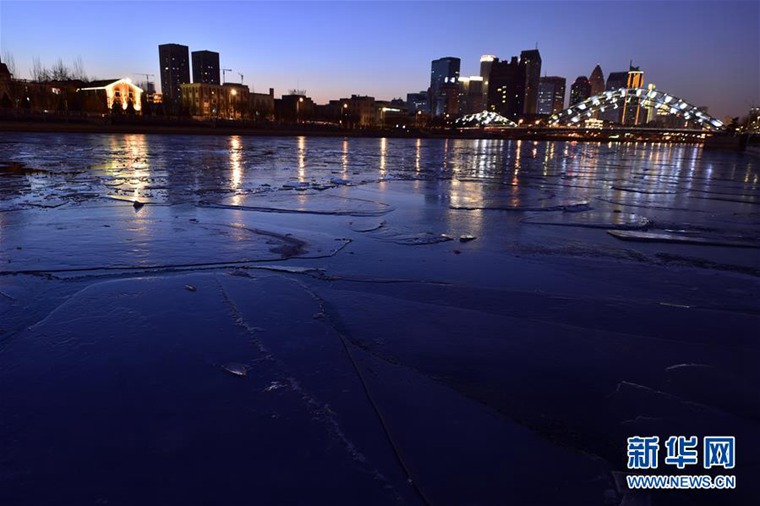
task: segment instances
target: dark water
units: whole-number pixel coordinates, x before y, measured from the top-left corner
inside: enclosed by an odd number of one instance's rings
[[[633,500],[670,504],[745,504],[759,493],[750,478],[760,467],[751,450],[760,444],[760,349],[757,338],[760,291],[760,162],[745,155],[706,152],[692,145],[547,143],[522,141],[1,134],[0,151],[0,504],[505,504],[621,504]],[[627,436],[736,435],[738,490],[630,494],[621,486]]]

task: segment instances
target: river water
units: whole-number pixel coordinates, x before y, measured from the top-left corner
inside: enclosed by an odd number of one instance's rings
[[[245,503],[364,504],[619,504],[636,499],[658,504],[713,504],[743,504],[759,490],[746,480],[736,491],[636,493],[625,490],[626,438],[636,435],[737,435],[738,481],[760,471],[760,463],[750,450],[760,444],[760,349],[756,336],[760,321],[760,162],[742,154],[705,152],[697,145],[470,140],[148,135],[2,134],[0,141],[0,479],[1,504],[241,504]],[[666,474],[698,471],[661,467]]]

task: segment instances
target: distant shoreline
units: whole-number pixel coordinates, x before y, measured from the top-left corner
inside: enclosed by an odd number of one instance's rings
[[[391,130],[361,129],[344,130],[314,127],[302,128],[272,126],[228,125],[201,124],[193,125],[184,124],[178,125],[138,123],[97,123],[77,121],[68,122],[58,121],[34,121],[0,120],[0,132],[39,133],[138,134],[181,135],[259,136],[264,137],[296,137],[301,136],[347,138],[370,138],[481,139],[492,139],[538,141],[614,142],[643,142],[702,143],[704,139],[692,138],[685,139],[639,138],[613,138],[614,132],[594,131],[581,136],[573,132],[546,132],[523,129],[505,130],[497,132],[490,132],[481,130],[453,131],[423,131],[417,130],[406,132]]]
[[[449,137],[449,133],[436,134],[417,132],[407,134],[398,132],[374,130],[338,130],[311,128],[300,129],[289,127],[216,126],[209,124],[188,125],[144,124],[135,123],[127,124],[117,124],[73,122],[69,123],[56,121],[46,122],[12,121],[0,121],[0,132],[49,133],[143,134],[186,135],[216,135],[229,136],[233,135],[248,136],[285,136],[358,137],[391,137],[412,138],[425,137],[442,138]]]

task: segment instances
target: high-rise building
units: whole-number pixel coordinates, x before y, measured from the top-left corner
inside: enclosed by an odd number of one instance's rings
[[[192,71],[193,83],[198,83],[220,85],[220,66],[219,53],[206,50],[201,51],[192,51]]]
[[[472,76],[468,77],[460,77],[459,83],[460,87],[459,114],[470,114],[482,112],[484,110],[483,101],[483,78],[479,76]]]
[[[557,76],[549,76],[547,77],[542,77],[539,82],[538,101],[537,114],[548,115],[564,110],[564,100],[566,89],[566,78]]]
[[[646,119],[641,110],[641,103],[638,96],[633,93],[628,93],[625,99],[625,105],[621,119],[621,123],[625,125],[631,125],[633,126],[642,124]],[[637,67],[630,65],[626,80],[626,87],[630,90],[644,87],[644,73]]]
[[[596,65],[591,74],[589,78],[589,81],[591,85],[591,95],[596,95],[603,92],[605,89],[605,82],[603,73],[600,66]]]
[[[452,87],[446,85],[456,85],[459,80],[461,59],[454,57],[446,57],[431,61],[431,77],[429,93],[430,95],[430,110],[433,115],[438,116],[445,114],[446,104],[451,101],[451,91]],[[444,88],[448,89],[444,94]]]
[[[627,86],[627,80],[628,72],[614,72],[610,73],[607,80],[605,89],[608,91],[613,91]]]
[[[606,91],[614,91],[623,88],[627,87],[628,72],[613,72],[608,75],[605,87]],[[600,113],[600,118],[609,122],[616,123],[620,123],[622,118],[623,108],[610,108],[605,111]]]
[[[498,61],[497,57],[493,55],[482,55],[480,59],[480,75],[483,80],[482,89],[483,87],[483,106],[485,110],[488,106],[488,96],[489,80],[491,69],[493,62]]]
[[[760,133],[760,107],[751,107],[747,117],[746,131],[756,133]]]
[[[521,52],[520,58],[520,62],[525,68],[525,93],[523,106],[524,110],[520,113],[529,115],[536,114],[538,97],[538,90],[541,73],[541,65],[542,61],[538,49],[532,50],[525,50]]]
[[[585,100],[591,96],[591,84],[586,76],[579,76],[575,81],[571,87],[570,100],[570,106],[574,105]]]
[[[488,109],[514,121],[524,112],[525,89],[525,65],[513,56],[509,62],[505,60],[492,62],[489,81]]]
[[[419,113],[429,113],[428,104],[428,94],[424,91],[417,93],[407,93],[407,110],[409,115],[413,115]]]
[[[631,65],[627,74],[626,83],[627,81],[627,88],[643,88],[644,84],[644,73],[638,67],[634,67]]]
[[[161,84],[164,103],[179,103],[181,95],[180,85],[190,83],[189,51],[187,46],[172,43],[168,44],[159,45],[159,53]]]

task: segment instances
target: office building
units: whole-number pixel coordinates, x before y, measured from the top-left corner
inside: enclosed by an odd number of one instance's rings
[[[644,73],[638,67],[634,67],[631,65],[627,74],[626,79],[627,84],[627,88],[643,88],[644,84]]]
[[[482,55],[480,59],[480,76],[483,80],[482,89],[483,87],[483,106],[486,110],[488,106],[488,94],[489,80],[491,69],[493,62],[498,61],[497,57],[493,55]]]
[[[314,101],[309,97],[305,95],[305,91],[301,90],[291,90],[289,94],[283,96],[279,99],[274,99],[275,116],[279,121],[287,123],[300,123],[312,121],[316,107]]]
[[[183,107],[188,113],[195,117],[212,118],[223,118],[228,107],[227,96],[223,87],[219,85],[202,83],[183,83],[181,86],[181,99]]]
[[[596,95],[603,92],[605,89],[605,82],[603,73],[600,66],[596,65],[591,74],[589,80],[591,87],[591,96]]]
[[[192,51],[192,73],[193,83],[198,83],[220,85],[220,66],[219,53],[206,50],[201,51]]]
[[[179,104],[181,97],[181,85],[190,83],[189,51],[187,45],[173,44],[167,44],[159,45],[159,54],[161,85],[164,103],[173,104]]]
[[[482,112],[484,110],[483,99],[483,78],[479,76],[472,76],[468,77],[460,77],[459,86],[460,86],[459,109],[459,114],[462,115]]]
[[[488,110],[499,114],[515,122],[524,111],[525,89],[525,65],[513,56],[509,62],[505,60],[492,62],[489,80]]]
[[[607,91],[614,91],[623,88],[627,88],[628,76],[628,72],[623,71],[621,72],[613,72],[609,74],[606,82],[605,89]],[[609,108],[599,114],[600,119],[613,123],[622,123],[623,107],[612,107],[614,108]]]
[[[537,114],[544,115],[549,115],[564,110],[564,100],[566,89],[566,78],[557,76],[549,76],[547,77],[542,77],[539,82],[538,101]]]
[[[274,120],[275,107],[274,90],[273,88],[269,88],[269,93],[250,93],[251,100],[252,116],[256,121],[270,121]]]
[[[627,86],[628,74],[627,72],[614,72],[610,73],[607,80],[605,89],[608,91],[613,91]]]
[[[579,76],[575,81],[571,87],[570,98],[570,104],[571,106],[581,102],[585,100],[591,96],[591,84],[586,76]]]
[[[638,96],[634,93],[628,93],[625,100],[625,107],[623,108],[621,121],[622,125],[635,126],[641,125],[646,119],[646,114],[641,111],[641,103]],[[636,89],[644,87],[644,73],[637,67],[630,65],[626,78],[626,87],[630,90]]]
[[[461,59],[453,57],[446,57],[431,61],[431,78],[429,91],[430,111],[435,116],[443,116],[450,108],[452,89],[455,90],[458,99],[458,87],[457,83],[459,79]]]
[[[407,101],[407,110],[409,115],[413,115],[419,113],[429,113],[428,102],[428,93],[422,91],[418,93],[408,93],[406,103]]]
[[[542,60],[538,49],[532,50],[525,50],[521,52],[520,59],[520,63],[524,66],[525,70],[524,100],[523,105],[524,108],[521,114],[530,115],[536,114],[537,110],[539,81],[540,82]]]

